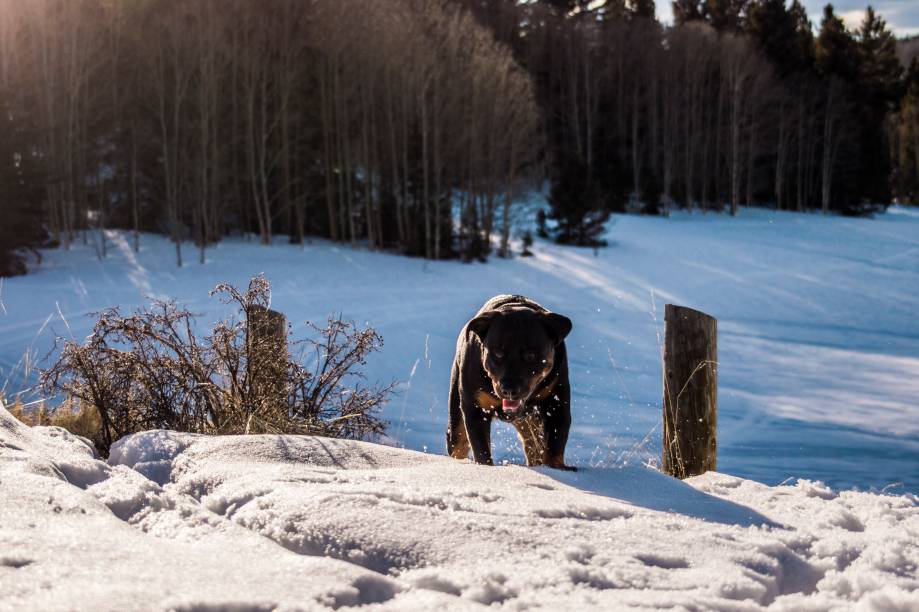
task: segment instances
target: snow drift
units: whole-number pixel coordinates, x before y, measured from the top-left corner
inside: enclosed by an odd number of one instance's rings
[[[108,464],[95,458],[86,442],[58,428],[26,428],[0,407],[0,609],[86,609],[338,609],[367,604],[380,609],[474,609],[490,606],[506,609],[647,609],[667,607],[717,610],[858,608],[868,610],[914,610],[919,608],[919,509],[916,497],[834,491],[816,481],[773,487],[713,472],[681,483],[644,467],[585,469],[573,474],[513,465],[491,467],[361,442],[294,436],[211,437],[162,431],[140,433],[117,442]]]

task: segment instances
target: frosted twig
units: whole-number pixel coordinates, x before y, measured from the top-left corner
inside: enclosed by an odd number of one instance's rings
[[[885,485],[880,491],[880,493],[885,494],[891,489],[893,488],[900,487],[904,486],[902,482],[895,482]]]
[[[402,439],[404,432],[404,416],[407,403],[411,388],[411,384],[415,375],[421,358],[417,358],[413,366],[408,380],[406,384],[406,393],[403,399],[399,421],[399,426],[398,439],[404,446],[404,442]]]
[[[618,366],[613,356],[610,348],[608,346],[608,358],[627,397],[630,407],[634,407],[634,402],[632,397],[625,382],[620,374]]]
[[[75,339],[74,335],[71,328],[70,329],[69,323],[63,314],[58,302],[56,301],[55,303],[57,310],[58,315],[64,323],[71,337],[71,339]]]

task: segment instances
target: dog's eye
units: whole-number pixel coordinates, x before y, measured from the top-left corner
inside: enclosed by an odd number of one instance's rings
[[[500,350],[492,351],[492,356],[493,354],[494,358],[499,360],[504,359],[505,355],[504,351]]]
[[[531,362],[531,363],[536,361],[537,357],[536,353],[533,351],[526,351],[523,356],[525,361],[527,362]]]

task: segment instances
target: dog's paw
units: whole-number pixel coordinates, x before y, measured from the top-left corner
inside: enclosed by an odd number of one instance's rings
[[[569,471],[574,472],[578,471],[578,468],[574,466],[570,466],[563,463],[558,463],[554,464],[550,463],[549,462],[548,467],[564,471]]]

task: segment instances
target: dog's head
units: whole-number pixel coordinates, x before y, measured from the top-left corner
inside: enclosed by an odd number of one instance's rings
[[[492,383],[495,394],[502,400],[502,411],[512,418],[523,414],[527,402],[540,384],[552,371],[555,361],[555,350],[572,329],[572,323],[567,317],[553,313],[542,313],[527,309],[488,312],[473,319],[468,328],[480,338],[482,347],[482,361],[485,370]]]

